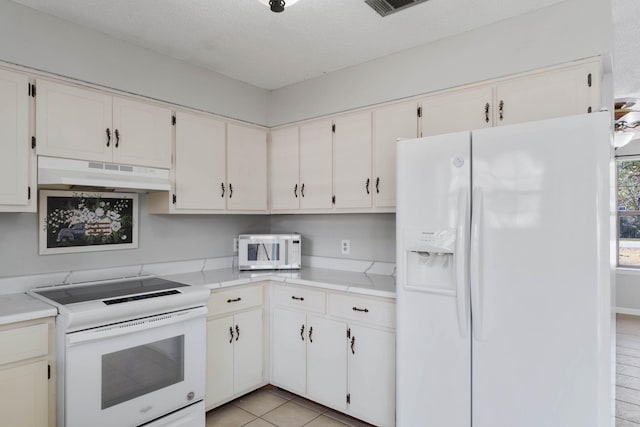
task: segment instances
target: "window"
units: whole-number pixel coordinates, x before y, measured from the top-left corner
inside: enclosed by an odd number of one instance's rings
[[[618,265],[626,267],[640,267],[640,158],[617,161],[617,199],[618,221]]]

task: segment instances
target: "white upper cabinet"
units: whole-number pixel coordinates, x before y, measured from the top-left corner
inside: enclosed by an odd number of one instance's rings
[[[29,138],[29,113],[28,78],[21,74],[0,70],[0,205],[7,205],[5,210],[25,211],[30,202],[29,198],[31,145]],[[31,196],[35,198],[35,193]]]
[[[266,130],[258,128],[229,123],[227,127],[227,174],[228,189],[227,209],[232,210],[267,211],[267,149]]]
[[[417,104],[415,100],[391,105],[374,110],[373,115],[373,157],[374,165],[373,184],[374,206],[378,208],[394,208],[396,204],[396,146],[398,138],[416,138],[418,125],[417,118]]]
[[[495,125],[504,125],[563,116],[587,113],[600,110],[601,76],[601,67],[599,62],[590,62],[583,64],[549,71],[533,75],[529,75],[500,82],[496,85]]]
[[[226,137],[226,122],[205,116],[183,112],[176,112],[175,175],[176,209],[213,210],[225,210],[225,195],[223,191],[226,178],[226,155],[225,151]]]
[[[299,131],[299,168],[300,184],[299,188],[300,202],[300,208],[305,210],[318,209],[330,209],[332,205],[333,158],[332,137],[332,120],[320,120],[301,125]]]
[[[299,127],[288,127],[271,131],[269,171],[270,169],[270,193],[271,209],[275,211],[280,210],[294,210],[299,208],[300,193],[299,170]]]
[[[171,110],[133,100],[115,97],[92,90],[43,80],[38,80],[37,85],[36,108],[36,122],[37,154],[58,157],[108,162],[112,161],[141,166],[171,168]]]
[[[334,191],[336,208],[370,208],[372,204],[371,192],[374,186],[371,179],[372,157],[372,115],[371,111],[366,111],[334,118],[335,129],[334,134]]]
[[[112,126],[112,97],[99,92],[39,79],[37,83],[36,110],[36,122],[37,154],[50,156],[107,162],[112,161],[112,148],[115,141]]]
[[[433,95],[420,100],[420,130],[423,137],[434,135],[488,127],[493,126],[493,109],[492,105],[493,95],[493,89],[491,85],[449,91]]]
[[[171,164],[172,129],[172,114],[171,110],[153,105],[118,97],[113,97],[113,130],[115,141],[113,148],[113,162],[163,168],[170,168]]]

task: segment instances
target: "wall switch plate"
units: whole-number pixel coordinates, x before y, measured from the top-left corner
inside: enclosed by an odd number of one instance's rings
[[[341,253],[346,255],[350,253],[350,240],[342,240],[341,243]]]
[[[239,248],[238,238],[234,238],[233,241],[233,252],[236,253],[238,252]]]

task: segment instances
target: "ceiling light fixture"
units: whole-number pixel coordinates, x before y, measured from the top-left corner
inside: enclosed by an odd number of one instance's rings
[[[290,6],[296,3],[299,0],[257,0],[259,1],[263,4],[269,6],[270,6],[271,11],[274,12],[279,13],[284,11],[285,6]]]

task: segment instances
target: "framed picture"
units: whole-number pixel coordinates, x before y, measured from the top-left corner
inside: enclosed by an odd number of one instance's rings
[[[39,251],[40,255],[138,248],[138,195],[125,193],[55,191],[41,190],[39,196]]]

